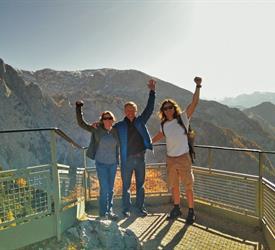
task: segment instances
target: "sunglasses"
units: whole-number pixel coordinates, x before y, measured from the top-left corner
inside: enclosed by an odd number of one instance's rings
[[[103,117],[102,120],[113,120],[113,117]]]
[[[174,109],[174,106],[170,105],[170,106],[163,107],[163,111],[171,110]]]

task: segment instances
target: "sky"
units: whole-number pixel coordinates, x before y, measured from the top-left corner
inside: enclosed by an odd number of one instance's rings
[[[107,68],[123,69],[135,69],[193,92],[195,85],[192,78],[200,75],[203,79],[202,98],[216,100],[259,91],[264,92],[275,92],[275,80],[273,76],[275,61],[275,0],[261,0],[255,1],[230,0],[179,1],[141,0],[137,1],[123,0],[111,1],[73,0],[0,0],[0,56],[5,62],[16,68],[28,70],[37,70],[45,68],[50,68],[56,70],[77,70]]]

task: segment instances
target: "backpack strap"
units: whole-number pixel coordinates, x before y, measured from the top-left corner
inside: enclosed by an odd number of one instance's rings
[[[185,133],[187,136],[189,149],[189,153],[191,158],[192,163],[194,163],[194,158],[195,160],[196,156],[194,148],[194,138],[191,138],[190,136],[192,129],[189,123],[188,132],[186,127],[182,120],[181,116],[179,115],[177,118],[179,124],[184,128],[185,132]]]
[[[179,116],[181,115],[177,116],[178,125],[179,123],[183,128],[185,132],[186,136],[188,134],[187,129],[185,125],[182,120],[181,116]]]
[[[161,124],[161,129],[164,136],[165,136],[164,129],[164,123],[167,121],[162,121]]]

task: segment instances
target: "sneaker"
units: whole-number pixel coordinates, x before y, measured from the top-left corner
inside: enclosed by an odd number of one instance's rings
[[[118,215],[114,214],[116,213],[110,212],[108,215],[108,219],[112,220],[113,221],[117,221],[119,219]]]
[[[187,216],[186,219],[186,223],[190,225],[192,225],[194,222],[196,218],[195,214],[193,213],[195,212],[191,212],[189,211]]]
[[[124,209],[123,214],[125,217],[130,217],[130,211],[126,210],[125,211]]]
[[[144,217],[148,215],[148,210],[147,212],[146,208],[142,207],[143,208],[139,209],[139,211],[142,217]]]
[[[168,217],[166,218],[170,219],[174,219],[182,215],[182,212],[181,212],[179,207],[174,207],[171,211]]]

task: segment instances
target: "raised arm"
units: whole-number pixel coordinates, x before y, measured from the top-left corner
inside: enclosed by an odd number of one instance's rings
[[[195,77],[194,80],[195,84],[196,82],[196,87],[195,91],[193,95],[192,101],[188,106],[186,110],[186,112],[188,119],[190,119],[197,106],[199,102],[200,91],[202,80],[203,79],[199,77]]]
[[[146,123],[152,114],[154,110],[155,99],[155,95],[156,81],[152,79],[150,80],[149,80],[147,85],[150,91],[149,94],[149,96],[146,107],[145,108],[141,115],[143,122]]]
[[[83,101],[76,101],[76,116],[78,124],[80,127],[90,132],[92,132],[97,129],[87,123],[84,119],[83,117],[83,113],[82,108],[84,104]]]

